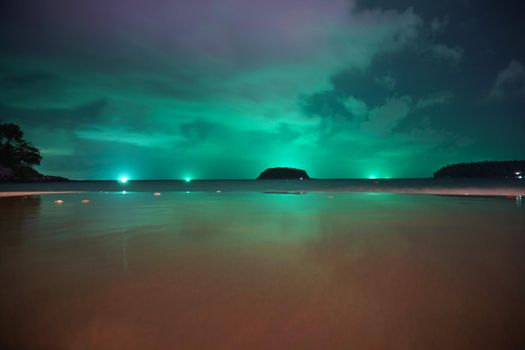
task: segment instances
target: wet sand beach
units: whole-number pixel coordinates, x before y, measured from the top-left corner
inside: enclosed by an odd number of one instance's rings
[[[150,193],[107,194],[81,193],[0,198],[0,311],[0,344],[7,349],[440,349],[517,349],[525,347],[525,298],[525,207],[515,198],[462,197],[415,195],[336,193],[312,193],[304,195],[288,195],[241,193],[165,193],[156,198]],[[58,199],[65,201],[59,206],[53,202]]]
[[[10,192],[0,192],[0,197],[13,197],[28,196],[32,196],[50,194],[60,194],[75,193],[77,192],[67,191],[52,191],[48,192],[44,191],[33,191],[29,192],[17,191],[12,191]]]

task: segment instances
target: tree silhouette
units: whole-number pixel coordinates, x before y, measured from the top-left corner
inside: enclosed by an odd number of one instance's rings
[[[23,139],[24,134],[18,125],[11,123],[7,123],[5,124],[0,124],[0,163],[7,167],[12,169],[16,172],[40,164],[42,158],[39,150],[30,143],[30,142]]]

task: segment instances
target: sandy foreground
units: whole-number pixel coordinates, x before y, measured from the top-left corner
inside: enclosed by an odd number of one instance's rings
[[[49,194],[65,194],[74,193],[78,193],[80,192],[66,191],[63,191],[59,192],[0,192],[0,197],[5,197],[24,196],[38,195]]]
[[[0,204],[0,349],[225,349],[370,349],[374,350],[525,349],[525,308],[524,207],[513,198],[480,198],[429,196],[324,195],[315,193],[306,196],[268,195],[259,193],[187,195],[182,193],[158,196],[146,193],[129,196],[93,194],[89,205],[79,204],[85,194],[1,198]],[[52,204],[56,196],[64,198],[64,205]]]

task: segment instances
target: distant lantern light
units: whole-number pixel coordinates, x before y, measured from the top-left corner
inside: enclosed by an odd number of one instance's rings
[[[124,184],[128,182],[129,181],[128,177],[124,176],[123,176],[119,178],[119,182]]]
[[[90,202],[91,201],[87,199],[84,199],[80,201],[82,202],[80,203],[85,204],[89,204]]]
[[[156,192],[155,191],[154,196],[161,196],[161,193],[160,192]]]
[[[60,200],[55,200],[54,203],[58,205],[62,205],[64,202],[65,201],[58,199]]]
[[[185,182],[190,182],[191,180],[191,178],[190,177],[186,177],[185,180]]]
[[[523,173],[521,171],[517,171],[516,173],[515,171],[515,175],[520,175]]]

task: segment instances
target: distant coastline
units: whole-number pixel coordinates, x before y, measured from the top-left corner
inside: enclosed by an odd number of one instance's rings
[[[0,162],[0,183],[15,183],[38,182],[57,182],[70,181],[69,179],[64,177],[58,176],[51,176],[42,174],[35,170],[29,167],[21,168],[17,169],[16,171],[10,168],[3,166]]]
[[[521,179],[525,178],[525,160],[519,161],[515,160],[513,161],[489,161],[453,164],[443,167],[434,173],[434,178],[514,178]]]

